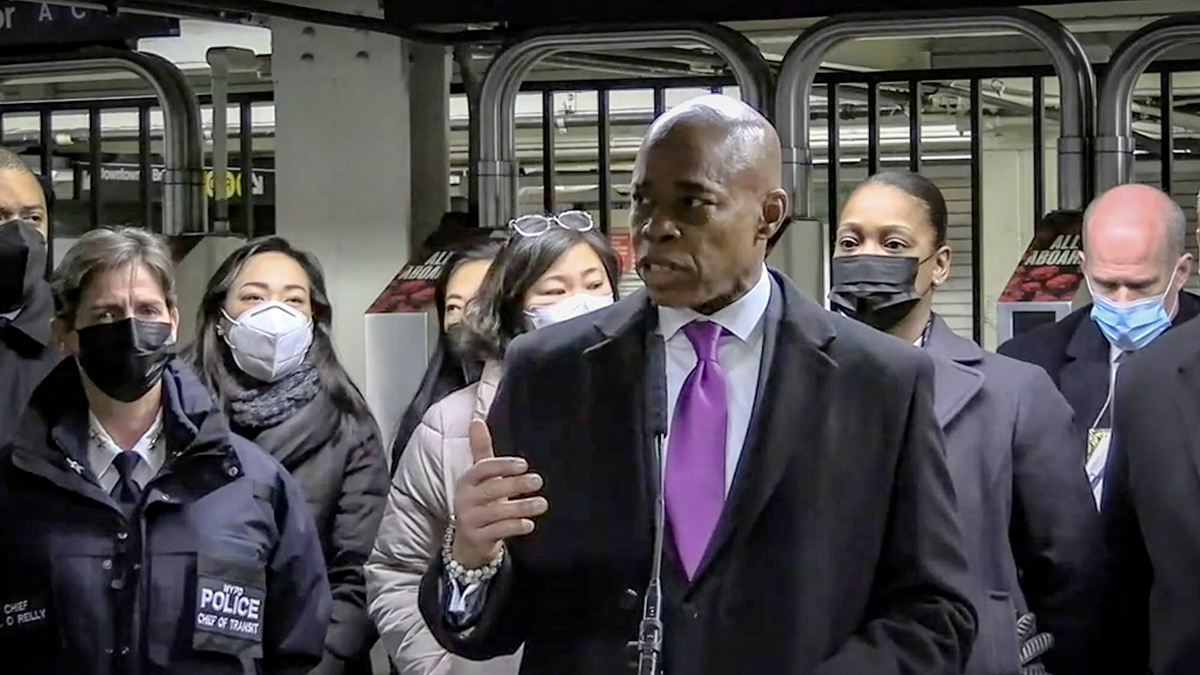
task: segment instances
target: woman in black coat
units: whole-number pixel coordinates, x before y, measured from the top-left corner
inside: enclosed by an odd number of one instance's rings
[[[271,453],[298,480],[313,513],[325,555],[334,602],[332,620],[318,674],[371,675],[370,651],[378,635],[366,612],[363,564],[370,553],[383,512],[389,479],[381,435],[362,395],[338,361],[330,338],[332,313],[321,268],[313,256],[295,249],[283,238],[268,237],[251,242],[233,253],[212,276],[200,310],[198,337],[190,356],[196,370],[227,413],[233,430]]]

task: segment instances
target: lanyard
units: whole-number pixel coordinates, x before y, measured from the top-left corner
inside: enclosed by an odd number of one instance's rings
[[[921,349],[926,349],[932,329],[933,323],[933,316],[931,315],[924,328],[921,336],[919,340],[919,345]]]

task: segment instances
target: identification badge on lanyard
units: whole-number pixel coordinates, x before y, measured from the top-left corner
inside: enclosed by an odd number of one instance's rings
[[[1088,431],[1087,461],[1090,462],[1095,455],[1098,449],[1106,443],[1111,435],[1111,429],[1105,429],[1093,428]]]

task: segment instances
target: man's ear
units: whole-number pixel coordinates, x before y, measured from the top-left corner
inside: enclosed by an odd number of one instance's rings
[[[173,343],[178,341],[178,334],[180,322],[180,316],[178,308],[172,308],[169,313],[170,317],[171,331],[171,340]]]
[[[1176,266],[1175,273],[1178,278],[1173,281],[1178,285],[1178,289],[1182,291],[1184,287],[1190,279],[1193,268],[1193,257],[1191,253],[1184,253],[1177,262]]]
[[[75,333],[72,328],[65,319],[59,318],[55,318],[51,323],[51,337],[52,345],[62,352],[74,356],[78,355],[78,341]]]
[[[762,214],[758,236],[763,240],[769,242],[776,238],[786,220],[790,215],[790,206],[787,193],[782,189],[775,189],[765,195],[762,202]]]

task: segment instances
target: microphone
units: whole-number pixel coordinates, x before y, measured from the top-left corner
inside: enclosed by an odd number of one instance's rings
[[[656,463],[658,467],[658,489],[656,493],[653,556],[651,577],[648,585],[644,602],[643,614],[639,629],[639,642],[638,675],[658,675],[658,659],[661,653],[663,633],[663,626],[661,618],[662,601],[661,590],[661,572],[665,533],[665,466],[666,450],[664,442],[665,434],[656,434],[654,441]]]
[[[654,436],[654,465],[657,472],[655,496],[654,537],[651,575],[645,596],[642,619],[639,626],[637,674],[642,675],[658,675],[663,638],[661,574],[665,534],[665,484],[667,416],[667,399],[665,371],[665,346],[661,337],[651,333],[649,349],[649,359],[646,382],[647,392],[648,425]]]

